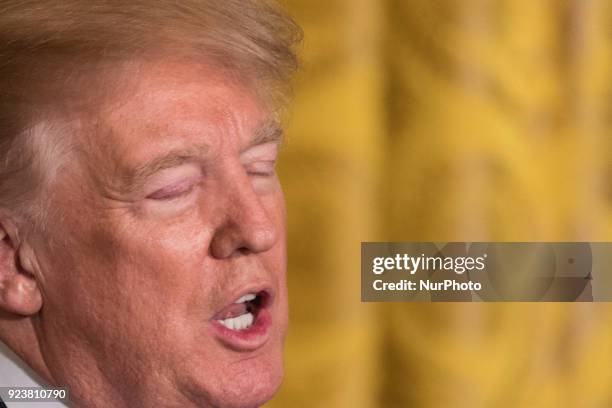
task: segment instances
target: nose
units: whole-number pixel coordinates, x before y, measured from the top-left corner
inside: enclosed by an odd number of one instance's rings
[[[260,253],[271,249],[277,241],[279,232],[273,218],[264,205],[263,200],[253,189],[249,179],[244,182],[233,184],[225,189],[227,195],[221,210],[223,214],[223,221],[215,231],[210,246],[211,255],[219,260],[242,254]]]

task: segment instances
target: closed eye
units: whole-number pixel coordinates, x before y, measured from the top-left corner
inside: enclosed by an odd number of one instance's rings
[[[275,170],[276,160],[267,160],[265,161],[260,161],[248,164],[246,169],[249,175],[253,176],[262,177],[270,177],[275,174]]]
[[[160,189],[151,194],[146,197],[148,199],[160,201],[168,201],[180,198],[189,195],[193,191],[197,184],[196,180],[190,179]]]

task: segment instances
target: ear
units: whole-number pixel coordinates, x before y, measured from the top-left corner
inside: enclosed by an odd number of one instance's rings
[[[30,316],[38,313],[42,306],[42,297],[34,273],[33,253],[26,253],[26,249],[20,245],[17,228],[9,221],[0,219],[0,311],[25,316]]]

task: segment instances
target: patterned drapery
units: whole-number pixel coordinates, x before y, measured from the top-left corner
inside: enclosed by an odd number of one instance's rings
[[[269,407],[543,407],[612,407],[612,308],[605,304],[368,304],[360,303],[359,258],[360,241],[612,241],[612,0],[289,0],[284,2],[305,30],[304,65],[295,85],[295,101],[286,121],[288,138],[280,167],[288,204],[290,316],[291,322],[287,344],[285,384]]]

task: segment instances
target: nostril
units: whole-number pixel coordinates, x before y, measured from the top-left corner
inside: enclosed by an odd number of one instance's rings
[[[247,255],[252,252],[249,248],[244,246],[237,249],[236,254],[245,255]]]

